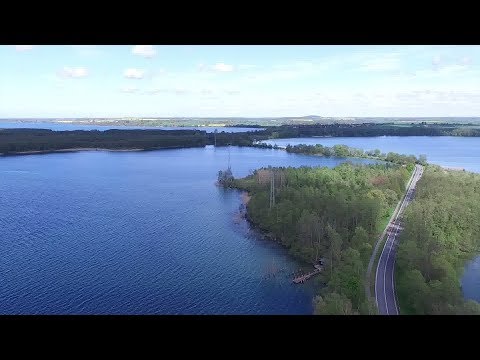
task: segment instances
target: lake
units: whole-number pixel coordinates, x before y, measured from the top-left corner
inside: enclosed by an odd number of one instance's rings
[[[480,302],[480,256],[477,256],[466,265],[464,274],[461,280],[463,294],[466,299],[471,299]]]
[[[232,133],[237,132],[246,132],[264,130],[261,128],[231,127],[201,127],[164,127],[132,126],[110,125],[89,125],[65,123],[43,122],[8,122],[0,121],[0,129],[5,128],[24,128],[45,129],[49,129],[57,131],[88,130],[98,130],[102,131],[110,129],[146,129],[169,130],[198,130],[205,131],[210,134],[216,130],[219,132],[228,132]]]
[[[239,191],[220,189],[214,185],[217,172],[226,168],[228,163],[228,148],[203,148],[124,153],[98,151],[94,152],[63,153],[0,158],[0,271],[2,275],[0,290],[0,314],[310,314],[312,309],[313,284],[294,286],[287,275],[303,265],[293,260],[283,248],[270,241],[263,240],[244,221],[236,222],[235,215],[241,202]],[[458,166],[480,173],[480,139],[459,137],[376,137],[372,138],[332,138],[278,139],[271,142],[280,145],[304,143],[320,143],[327,146],[342,144],[354,147],[418,155],[426,154],[429,161],[446,166]],[[264,166],[335,166],[346,159],[313,157],[277,150],[231,147],[231,164],[235,176],[245,176],[251,170]],[[464,297],[480,301],[480,256],[468,263],[462,281]],[[279,277],[264,279],[272,267],[287,269]]]
[[[235,216],[241,203],[240,192],[233,190],[224,190],[214,185],[218,171],[227,168],[229,149],[208,147],[200,148],[121,153],[104,151],[18,156],[0,158],[0,271],[0,314],[312,314],[313,281],[303,285],[293,285],[289,274],[303,266],[291,258],[285,250],[273,242],[261,239],[244,220],[236,223]],[[287,153],[281,150],[231,147],[230,152],[234,176],[245,176],[251,170],[264,166],[335,166],[347,159],[313,157]],[[274,278],[264,278],[272,267],[286,269]]]
[[[383,136],[379,137],[335,137],[313,138],[278,139],[265,141],[266,143],[275,144],[281,146],[303,144],[311,145],[314,144],[321,144],[329,147],[337,144],[341,144],[365,150],[371,150],[378,149],[385,153],[392,152],[403,154],[418,156],[422,154],[426,155],[428,161],[434,164],[450,167],[458,167],[465,168],[466,170],[480,173],[480,137],[459,137],[443,136],[439,137],[423,136]]]

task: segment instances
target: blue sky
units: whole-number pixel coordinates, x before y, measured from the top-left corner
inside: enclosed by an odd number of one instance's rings
[[[224,117],[234,116],[251,117],[316,115],[345,117],[380,116],[433,116],[480,116],[480,46],[210,46],[176,46],[132,45],[128,46],[70,45],[56,46],[0,45],[0,118],[31,117]]]

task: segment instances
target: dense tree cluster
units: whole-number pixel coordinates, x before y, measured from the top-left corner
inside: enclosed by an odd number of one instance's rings
[[[396,267],[396,283],[401,312],[408,314],[480,314],[480,304],[473,301],[463,301],[459,280],[463,272],[465,262],[480,250],[480,175],[456,171],[446,171],[438,167],[429,166],[417,186],[415,201],[405,211],[405,227],[401,236]]]
[[[56,131],[41,129],[5,129],[0,131],[0,152],[5,154],[28,151],[47,151],[63,149],[86,148],[129,149],[151,149],[166,148],[206,146],[206,141],[205,132],[188,130],[173,130],[169,131],[155,130],[113,130],[99,131],[95,130],[87,131],[80,130],[76,131]]]
[[[251,221],[289,249],[295,255],[309,262],[314,262],[324,258],[325,270],[322,274],[323,281],[328,284],[321,297],[316,299],[316,313],[373,313],[376,307],[365,299],[364,282],[366,267],[382,220],[388,217],[391,210],[402,196],[410,173],[405,167],[393,164],[357,165],[345,163],[334,168],[265,168],[257,170],[245,178],[233,180],[235,187],[249,191],[252,197],[247,206],[247,213]],[[270,201],[271,180],[273,176],[274,182],[275,205],[271,206]]]
[[[420,155],[418,158],[413,155],[404,155],[391,152],[387,154],[382,152],[378,149],[366,151],[344,145],[335,145],[331,147],[322,146],[321,144],[311,145],[300,144],[295,146],[287,145],[286,152],[297,153],[326,156],[327,157],[333,156],[338,157],[347,157],[370,158],[381,160],[403,165],[410,165],[408,170],[412,170],[415,163],[422,164],[426,164],[426,155]]]

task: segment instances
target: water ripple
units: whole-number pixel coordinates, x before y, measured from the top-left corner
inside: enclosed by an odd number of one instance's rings
[[[271,261],[293,271],[299,266],[285,251],[274,244],[256,239],[246,225],[234,224],[233,215],[241,202],[237,191],[224,191],[214,186],[216,173],[227,164],[228,150],[208,147],[204,149],[186,149],[140,153],[87,152],[4,158],[0,160],[0,314],[306,314],[311,312],[312,289],[308,286],[292,286],[289,277],[279,277],[271,281],[261,281]],[[319,165],[319,160],[273,150],[231,148],[231,159],[235,175],[244,176],[251,169],[266,165],[283,166]]]

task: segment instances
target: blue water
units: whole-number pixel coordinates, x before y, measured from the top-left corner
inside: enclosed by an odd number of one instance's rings
[[[321,144],[327,146],[332,146],[337,144],[341,144],[365,150],[379,149],[383,152],[393,152],[410,155],[411,154],[418,156],[422,154],[426,155],[429,162],[439,165],[451,167],[458,167],[465,168],[466,170],[480,173],[480,137],[458,137],[444,136],[440,137],[418,136],[408,136],[404,137],[396,136],[383,136],[379,137],[339,137],[317,138],[278,139],[266,141],[267,143],[276,144],[280,146],[303,144]]]
[[[263,129],[259,128],[231,127],[159,127],[137,126],[120,126],[110,125],[106,126],[96,125],[88,125],[64,123],[42,122],[8,122],[0,121],[0,128],[24,128],[49,129],[58,131],[86,130],[98,130],[102,131],[110,129],[146,129],[169,130],[198,130],[205,131],[208,133],[214,132],[216,130],[219,132],[231,132],[229,133],[239,132],[258,131]]]
[[[290,257],[285,250],[273,242],[260,239],[244,220],[237,224],[234,218],[241,202],[239,191],[219,189],[214,184],[218,170],[227,168],[228,148],[204,148],[134,152],[93,152],[61,153],[0,158],[0,314],[308,314],[312,312],[313,284],[293,285],[287,275],[302,266]],[[264,166],[335,166],[346,159],[328,159],[291,154],[278,150],[231,147],[231,164],[235,176],[245,176],[251,170]],[[273,279],[263,279],[273,264],[278,268],[287,268],[286,272]]]
[[[465,268],[465,272],[461,281],[462,285],[463,294],[466,299],[471,299],[480,302],[480,255],[467,264]]]

